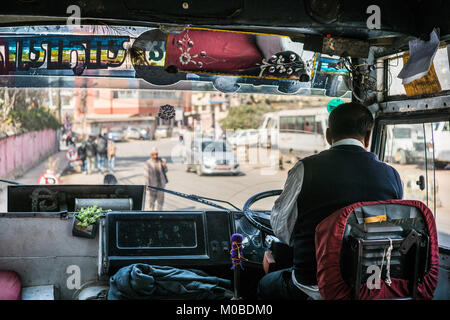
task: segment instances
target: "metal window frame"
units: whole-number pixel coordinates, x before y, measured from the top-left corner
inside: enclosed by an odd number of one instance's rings
[[[375,153],[381,161],[384,161],[384,155],[387,136],[386,125],[405,124],[416,124],[437,122],[444,121],[450,121],[450,108],[445,109],[434,109],[409,112],[403,112],[381,113],[375,119],[375,124],[371,140],[371,152]],[[450,250],[450,247],[445,247],[438,243],[439,250]]]

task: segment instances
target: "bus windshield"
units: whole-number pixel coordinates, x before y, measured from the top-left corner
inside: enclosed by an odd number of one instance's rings
[[[14,154],[15,159],[0,167],[0,176],[5,177],[19,171],[18,182],[31,184],[52,183],[64,184],[102,184],[106,174],[113,174],[119,184],[144,184],[146,163],[154,152],[167,163],[168,187],[181,192],[192,192],[211,197],[220,197],[242,206],[251,195],[263,190],[282,188],[289,167],[295,163],[286,162],[287,157],[313,154],[328,148],[324,136],[327,118],[326,104],[335,96],[349,101],[348,73],[344,67],[338,65],[339,57],[323,55],[303,49],[303,45],[282,37],[280,44],[283,48],[291,50],[309,67],[303,71],[309,76],[301,81],[281,81],[261,78],[227,77],[190,73],[181,74],[168,86],[161,86],[164,59],[169,59],[170,52],[158,51],[161,45],[146,53],[151,65],[142,66],[135,51],[136,45],[152,36],[159,46],[165,41],[158,28],[128,27],[66,26],[0,28],[3,43],[8,44],[7,67],[0,70],[12,81],[0,90],[0,98],[7,107],[3,109],[3,121],[0,134],[4,154]],[[201,141],[201,152],[233,152],[236,165],[223,165],[215,172],[211,162],[207,166],[190,163],[190,150]],[[174,210],[192,205],[179,200],[173,202],[168,194],[163,209]],[[252,51],[255,55],[270,49],[260,43],[270,38],[259,37],[257,42],[262,45]],[[20,141],[26,141],[21,150],[9,150]],[[209,170],[215,174],[192,176],[194,169],[202,173]],[[230,80],[235,81],[237,90],[227,90]],[[266,129],[262,129],[263,121],[272,114]],[[225,180],[231,186],[225,193],[222,186]],[[6,211],[6,197],[1,203]],[[206,59],[200,51],[197,58]],[[149,50],[150,46],[144,46],[142,50]],[[238,43],[240,47],[250,43]],[[32,135],[35,140],[27,139]]]

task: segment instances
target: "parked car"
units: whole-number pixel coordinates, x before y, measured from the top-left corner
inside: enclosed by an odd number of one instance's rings
[[[227,173],[235,175],[238,175],[240,171],[238,160],[234,153],[231,145],[221,140],[208,140],[205,139],[201,140],[192,140],[190,145],[186,152],[185,164],[186,166],[186,171],[194,170],[198,175],[211,174],[220,174]]]
[[[153,132],[152,132],[151,128],[140,128],[139,130],[141,137],[141,139],[146,140],[154,140]]]
[[[108,134],[108,139],[111,139],[116,142],[120,142],[124,140],[125,136],[125,135],[122,129],[120,128],[111,128]]]
[[[165,138],[170,137],[171,130],[170,130],[169,126],[158,126],[155,131],[155,138]]]
[[[141,134],[140,129],[133,127],[128,127],[125,132],[125,138],[128,139],[142,139],[142,138]]]
[[[254,146],[258,145],[259,139],[259,131],[255,129],[250,129],[246,130],[239,130],[234,133],[228,140],[233,146],[239,146],[243,145]]]

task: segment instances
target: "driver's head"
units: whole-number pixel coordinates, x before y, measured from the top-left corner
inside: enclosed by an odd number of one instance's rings
[[[367,149],[369,145],[371,133],[374,125],[374,120],[370,111],[364,106],[358,103],[351,102],[342,104],[335,108],[329,115],[328,126],[326,133],[327,140],[330,145],[340,140],[350,138],[356,139],[362,142]]]

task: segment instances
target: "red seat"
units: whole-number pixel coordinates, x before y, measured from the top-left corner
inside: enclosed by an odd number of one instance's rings
[[[21,300],[22,297],[21,282],[19,275],[13,271],[8,270],[4,271],[0,271],[0,300]]]
[[[437,285],[438,276],[439,256],[436,226],[433,214],[429,208],[420,201],[408,200],[389,200],[387,201],[360,202],[338,210],[326,218],[317,226],[315,236],[317,267],[317,279],[321,295],[325,300],[338,299],[391,299],[411,297],[415,299],[432,299]],[[416,248],[421,247],[416,241],[413,252],[418,250],[414,263],[410,263],[405,259],[403,263],[405,267],[410,266],[414,272],[407,278],[400,278],[393,276],[390,283],[383,279],[380,284],[380,288],[370,289],[366,283],[361,283],[357,276],[353,288],[344,280],[344,276],[341,270],[341,262],[345,262],[345,259],[341,260],[341,251],[344,238],[358,230],[357,224],[383,223],[376,221],[382,216],[387,222],[410,229],[417,229],[424,237],[429,239],[423,250]],[[364,253],[361,245],[356,249],[358,253],[356,267],[357,272],[361,273],[361,263]],[[419,263],[422,251],[426,252],[423,258]],[[378,239],[373,241],[386,241],[377,235]],[[422,267],[414,267],[413,264],[422,265]],[[405,239],[401,238],[397,242],[401,240],[403,245]],[[352,258],[349,265],[356,261]],[[375,257],[375,250],[370,254]],[[395,238],[389,235],[390,241]],[[394,247],[393,252],[400,249]],[[399,253],[400,257],[407,254]],[[371,241],[365,240],[362,243]],[[352,224],[349,229],[348,224]]]

